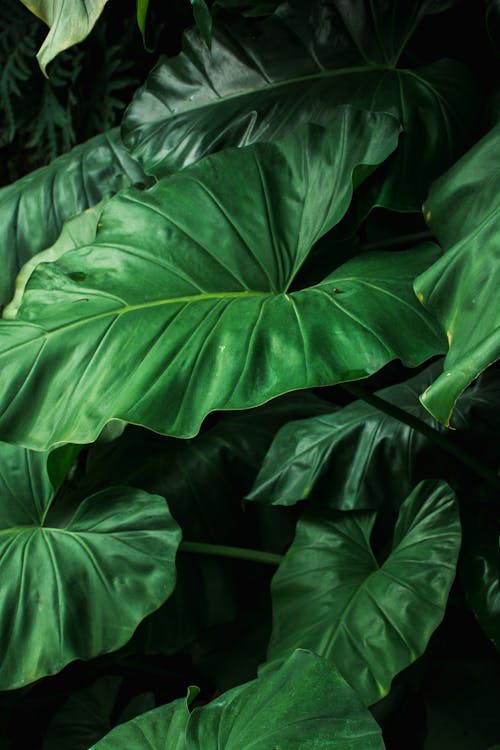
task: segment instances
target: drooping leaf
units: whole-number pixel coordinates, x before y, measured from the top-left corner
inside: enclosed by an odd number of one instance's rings
[[[500,518],[489,518],[488,516],[470,513],[466,518],[466,522],[464,526],[464,547],[461,568],[461,578],[467,599],[481,626],[500,652]]]
[[[415,280],[415,290],[421,302],[440,322],[448,337],[449,349],[444,362],[444,371],[421,396],[422,405],[438,420],[449,425],[455,403],[465,389],[479,374],[500,357],[500,308],[497,302],[497,291],[500,280],[500,208],[498,198],[498,187],[500,175],[500,124],[495,127],[444,175],[434,183],[424,207],[425,218],[446,252],[441,258]]]
[[[103,10],[107,0],[21,0],[26,7],[48,25],[50,30],[37,56],[42,72],[47,75],[46,70],[47,66],[59,53],[86,38],[92,29]]]
[[[274,622],[266,668],[271,669],[298,647],[307,648],[331,660],[368,705],[388,694],[393,677],[422,654],[433,632],[443,617],[450,588],[455,576],[455,568],[460,545],[460,523],[454,494],[444,482],[429,480],[419,484],[402,505],[395,529],[392,550],[381,565],[375,557],[369,541],[377,513],[356,511],[352,513],[307,511],[298,525],[296,538],[274,577],[272,587]]]
[[[64,221],[75,216],[131,183],[144,183],[148,181],[138,164],[132,159],[121,143],[117,129],[89,140],[47,165],[0,190],[0,305],[6,304],[11,298],[14,288],[15,278],[20,268],[37,253],[50,247],[57,239],[63,227]]]
[[[400,118],[405,131],[396,155],[391,159],[384,180],[371,195],[370,202],[401,210],[419,210],[431,179],[444,171],[467,145],[469,124],[475,108],[472,104],[473,88],[469,75],[462,65],[449,59],[410,70],[395,67],[409,37],[424,15],[443,6],[432,2],[402,3],[346,3],[339,0],[316,0],[310,3],[284,4],[272,17],[260,22],[232,18],[228,25],[220,21],[214,25],[211,53],[195,31],[186,34],[183,53],[175,59],[161,59],[125,114],[122,132],[126,144],[148,173],[163,177],[215,150],[279,138],[304,121],[327,123],[335,106],[346,103],[365,109],[392,112]]]
[[[54,497],[47,470],[47,454],[30,452],[15,446],[0,443],[0,555],[3,573],[0,595],[0,689],[13,689],[59,671],[68,663],[77,658],[86,659],[117,649],[129,639],[141,620],[169,596],[175,585],[175,555],[180,539],[180,530],[170,514],[163,498],[128,488],[114,487],[87,498],[70,518],[58,517],[58,508],[52,509]]]
[[[265,750],[278,747],[294,750],[317,747],[323,750],[382,750],[384,746],[379,728],[369,712],[362,705],[359,699],[333,667],[315,655],[304,651],[296,651],[279,671],[232,689],[202,708],[195,708],[190,715],[185,701],[179,700],[148,713],[114,730],[91,750],[113,750],[126,747],[132,750],[162,750],[167,747],[173,750],[216,750],[222,747],[226,750]]]
[[[364,377],[398,356],[411,367],[444,349],[433,320],[423,311],[411,291],[411,280],[434,260],[436,249],[433,245],[405,253],[359,255],[313,287],[289,293],[289,287],[315,240],[343,216],[351,197],[356,165],[375,163],[394,147],[397,129],[391,116],[341,108],[329,128],[305,125],[281,143],[259,144],[214,155],[143,192],[128,190],[109,200],[94,244],[65,253],[56,263],[38,265],[27,286],[17,318],[0,325],[0,358],[5,380],[0,430],[5,439],[39,449],[62,442],[92,442],[111,418],[142,424],[158,432],[185,437],[193,436],[209,411],[253,407],[287,391]]]
[[[355,510],[375,508],[389,501],[398,507],[419,479],[434,475],[426,473],[437,469],[431,460],[437,449],[430,440],[401,421],[358,399],[342,409],[331,408],[330,412],[288,423],[279,430],[265,458],[248,499],[265,504],[290,505],[302,499],[310,499],[316,504],[344,510]],[[487,421],[496,422],[499,416],[500,386],[499,379],[485,375],[465,395],[457,410],[456,425],[459,430],[488,430]],[[440,360],[407,381],[381,390],[376,395],[429,425],[436,424],[420,403],[419,395],[443,368]],[[442,474],[444,467],[441,462],[439,468]]]
[[[144,46],[146,46],[146,22],[147,14],[149,6],[149,0],[136,0],[136,14],[138,27],[140,31],[143,41]]]

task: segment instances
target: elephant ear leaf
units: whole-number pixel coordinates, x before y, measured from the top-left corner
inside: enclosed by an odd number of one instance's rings
[[[428,480],[419,484],[402,505],[395,529],[392,550],[381,565],[375,557],[369,541],[376,517],[374,512],[327,512],[307,511],[298,525],[295,539],[273,579],[272,588],[274,622],[265,671],[272,669],[298,647],[310,649],[333,662],[367,704],[376,702],[388,693],[393,677],[423,653],[432,634],[444,615],[448,594],[454,578],[461,537],[459,515],[454,493],[445,483]]]
[[[90,750],[117,750],[125,747],[129,750],[141,750],[146,746],[152,750],[206,750],[265,750],[281,747],[291,750],[316,747],[326,750],[383,750],[384,746],[379,727],[356,695],[331,664],[309,652],[298,649],[273,675],[266,675],[227,691],[207,705],[189,712],[188,707],[192,694],[188,694],[187,700],[179,700],[145,714],[113,730]]]
[[[500,357],[500,307],[498,303],[498,290],[500,283],[500,207],[498,199],[498,188],[500,177],[500,123],[494,128],[433,185],[424,207],[425,218],[446,252],[415,280],[415,290],[421,303],[438,319],[448,338],[449,349],[444,361],[444,370],[421,396],[421,403],[436,419],[449,426],[455,403],[468,385],[483,371]]]
[[[214,151],[229,147],[279,139],[303,122],[327,123],[337,105],[348,104],[367,110],[391,112],[401,120],[405,132],[381,179],[376,178],[367,197],[370,203],[400,210],[419,210],[430,180],[443,172],[468,145],[475,112],[475,89],[466,67],[453,60],[442,60],[416,68],[398,67],[398,59],[422,18],[450,4],[420,0],[416,2],[352,3],[339,0],[282,3],[271,17],[261,21],[245,19],[217,20],[213,27],[211,52],[195,29],[185,35],[182,54],[175,58],[161,58],[123,117],[122,135],[127,146],[148,173],[161,178]]]
[[[23,686],[46,675],[54,674],[74,659],[87,659],[115,650],[128,641],[142,619],[161,605],[175,588],[175,556],[180,540],[180,530],[170,514],[164,499],[135,489],[114,486],[85,499],[70,518],[62,520],[54,509],[54,493],[47,470],[48,454],[30,451],[0,442],[0,554],[3,574],[0,592],[0,605],[3,615],[0,621],[0,689],[9,690]]]
[[[48,25],[50,30],[37,55],[38,62],[43,73],[47,76],[46,69],[48,64],[62,51],[85,39],[91,31],[106,5],[107,0],[21,0],[25,6],[46,24]]]
[[[436,257],[433,245],[404,253],[375,253],[353,259],[316,285],[291,292],[290,286],[316,240],[342,218],[350,202],[357,165],[376,164],[395,148],[399,126],[392,116],[340,108],[329,127],[304,126],[283,141],[215,154],[146,191],[126,190],[107,203],[93,244],[66,252],[56,263],[38,265],[27,286],[16,318],[0,325],[0,358],[5,380],[5,402],[10,406],[0,417],[4,437],[40,450],[60,442],[91,443],[111,418],[141,424],[162,433],[182,437],[193,436],[210,410],[250,408],[288,391],[362,377],[398,357],[413,367],[444,348],[432,318],[422,310],[412,291],[412,279]],[[33,409],[26,415],[27,398]]]

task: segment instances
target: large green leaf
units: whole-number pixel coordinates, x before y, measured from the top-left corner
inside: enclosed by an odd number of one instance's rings
[[[211,53],[195,31],[186,34],[183,53],[175,59],[161,59],[125,114],[122,133],[127,146],[148,172],[163,177],[213,151],[232,146],[279,138],[303,121],[326,123],[336,105],[346,103],[366,109],[392,112],[401,119],[405,132],[385,179],[371,194],[371,202],[402,210],[418,210],[426,194],[429,181],[444,171],[467,146],[470,123],[475,111],[472,83],[464,66],[450,59],[410,70],[396,68],[400,54],[423,16],[444,4],[424,1],[408,4],[355,2],[355,6],[338,0],[316,0],[310,3],[284,4],[274,16],[260,23],[234,18],[214,25]]]
[[[370,543],[376,512],[307,512],[298,524],[296,538],[274,577],[272,587],[274,618],[273,633],[269,647],[267,670],[299,647],[308,648],[331,660],[368,705],[387,695],[394,676],[422,654],[433,632],[443,617],[449,591],[455,576],[455,568],[460,545],[460,523],[454,494],[445,483],[430,480],[420,483],[402,505],[395,529],[392,550],[381,565],[375,557]]]
[[[57,505],[53,507],[54,495],[47,472],[47,454],[31,452],[5,444],[0,444],[0,556],[3,574],[0,595],[0,689],[13,689],[60,670],[69,662],[78,658],[87,659],[118,648],[128,641],[141,620],[169,596],[175,585],[175,557],[180,538],[180,530],[170,514],[163,498],[130,488],[114,487],[85,499],[70,518],[62,517]]]
[[[304,126],[281,143],[257,145],[216,154],[143,192],[126,190],[108,202],[94,244],[65,253],[56,263],[39,265],[30,279],[17,318],[0,326],[0,357],[4,381],[0,430],[4,439],[39,449],[62,442],[92,442],[111,418],[142,424],[156,431],[184,437],[195,435],[205,415],[213,409],[240,409],[258,405],[286,391],[364,377],[396,357],[413,367],[444,348],[433,319],[424,312],[411,291],[412,279],[435,259],[435,245],[404,253],[371,254],[351,260],[314,287],[291,292],[289,286],[315,241],[345,214],[357,176],[356,166],[376,163],[394,148],[398,128],[391,116],[340,108],[330,127]]]
[[[113,750],[126,747],[130,750],[164,750],[219,750],[267,750],[284,747],[288,750],[301,750],[316,748],[324,750],[382,750],[384,746],[378,726],[368,711],[364,709],[358,698],[332,666],[313,654],[298,650],[276,673],[239,686],[227,692],[204,707],[195,709],[189,715],[188,700],[179,700],[148,713],[114,730],[90,750]]]
[[[398,507],[419,479],[435,475],[436,470],[442,476],[445,469],[442,453],[435,462],[436,447],[429,439],[405,423],[358,399],[342,409],[329,407],[331,412],[287,423],[277,433],[262,465],[248,499],[267,504],[290,505],[302,499],[310,499],[316,504],[344,510],[372,509],[388,502]],[[500,387],[498,379],[485,374],[467,393],[457,409],[456,424],[459,430],[481,430],[488,433],[488,421],[497,422]],[[379,391],[376,396],[431,425],[436,423],[421,405],[418,396],[442,369],[442,362],[438,361],[411,379]],[[450,469],[456,474],[456,463]],[[497,436],[489,433],[492,440]]]
[[[35,254],[48,248],[57,240],[65,220],[73,217],[129,184],[148,181],[138,164],[132,159],[122,144],[117,130],[113,130],[77,146],[71,151],[55,160],[49,165],[41,168],[0,190],[0,263],[2,270],[0,277],[0,305],[7,303],[12,295],[17,271]]]
[[[37,55],[41,70],[46,76],[46,67],[59,53],[86,38],[92,29],[103,10],[107,0],[21,0],[26,7],[48,25],[50,30],[44,42]]]
[[[500,357],[500,307],[497,303],[497,292],[500,281],[500,207],[498,199],[498,189],[500,174],[500,124],[495,127],[443,176],[432,187],[424,208],[425,217],[446,252],[415,281],[415,290],[423,305],[435,315],[448,337],[449,350],[444,362],[444,371],[421,396],[422,404],[437,420],[449,425],[455,403],[465,389],[479,374]]]

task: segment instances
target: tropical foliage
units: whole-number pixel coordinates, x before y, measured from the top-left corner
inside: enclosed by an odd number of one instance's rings
[[[340,0],[123,2],[100,0],[8,0],[0,12],[2,185],[0,192],[0,568],[0,748],[199,750],[415,749],[496,750],[500,741],[499,366],[500,140],[498,2]]]

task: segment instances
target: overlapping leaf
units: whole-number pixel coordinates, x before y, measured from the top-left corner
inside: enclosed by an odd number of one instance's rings
[[[196,433],[205,415],[212,410],[249,408],[287,391],[363,377],[398,356],[412,367],[444,348],[431,317],[424,312],[411,291],[411,280],[435,259],[435,246],[398,254],[372,254],[351,260],[314,287],[288,293],[289,286],[315,241],[342,217],[349,203],[357,165],[375,164],[394,148],[398,128],[391,116],[340,108],[330,127],[305,126],[279,144],[262,144],[214,155],[143,192],[126,190],[107,203],[94,244],[65,253],[56,263],[39,265],[30,279],[17,318],[0,326],[0,360],[4,376],[0,433],[5,439],[40,449],[62,442],[91,442],[111,418],[143,424],[158,432],[187,437]]]
[[[140,621],[168,597],[175,585],[175,555],[180,539],[180,530],[170,514],[163,498],[124,487],[110,488],[83,501],[70,519],[51,509],[55,497],[47,473],[47,456],[2,443],[0,449],[0,556],[3,574],[0,595],[0,687],[5,690],[15,688],[61,670],[67,663],[78,658],[87,659],[116,649],[128,641]]]
[[[65,220],[73,217],[129,184],[148,181],[139,165],[132,159],[121,143],[117,129],[89,140],[55,160],[50,165],[41,168],[0,190],[0,305],[6,304],[12,297],[15,278],[21,266],[37,253],[48,248],[57,240]]]
[[[60,52],[81,41],[89,34],[103,10],[107,0],[21,0],[25,6],[49,26],[50,30],[44,42],[37,55],[41,70],[45,75],[47,66]]]
[[[476,107],[472,106],[473,88],[469,75],[461,64],[448,60],[409,70],[394,67],[411,34],[423,16],[450,3],[419,2],[411,4],[358,2],[354,4],[333,0],[316,0],[310,3],[283,4],[274,16],[260,23],[232,18],[229,24],[215,23],[211,51],[194,31],[186,34],[183,53],[178,58],[161,60],[127,111],[123,126],[124,141],[149,173],[162,177],[220,148],[279,138],[304,121],[327,122],[335,106],[347,103],[367,109],[392,112],[401,119],[405,132],[382,185],[378,183],[370,201],[399,210],[419,210],[430,180],[445,170],[467,145],[471,118]]]
[[[222,747],[227,750],[267,750],[272,747],[281,747],[291,750],[317,747],[323,750],[382,750],[384,746],[379,727],[355,694],[331,665],[313,654],[303,651],[296,651],[277,673],[242,685],[227,692],[207,705],[189,712],[188,707],[192,691],[186,700],[179,700],[148,713],[114,730],[90,750],[113,750],[126,747],[132,750],[141,750],[146,747],[152,750],[217,750]]]
[[[444,362],[444,371],[422,395],[421,400],[426,409],[438,420],[449,425],[455,403],[465,389],[479,374],[500,357],[500,307],[497,302],[500,279],[500,205],[498,199],[498,189],[500,177],[500,124],[495,127],[444,175],[433,186],[424,208],[425,217],[446,252],[415,281],[415,289],[421,302],[440,322],[448,338],[449,350]]]
[[[440,455],[438,468],[433,460],[437,448],[427,438],[405,423],[362,401],[355,401],[342,409],[330,408],[330,412],[288,423],[279,430],[265,458],[248,499],[267,504],[290,505],[309,498],[319,505],[346,510],[374,508],[388,502],[398,507],[419,479],[435,475],[427,472],[446,470]],[[497,424],[500,393],[498,379],[485,373],[466,394],[457,408],[455,423],[459,429],[471,431],[477,435],[478,429],[496,439],[492,427]],[[434,379],[442,369],[442,362],[438,361],[411,379],[380,391],[376,396],[431,425],[436,423],[419,402],[419,395]]]
[[[376,515],[372,512],[336,513],[307,512],[298,524],[296,538],[274,578],[272,586],[274,617],[273,633],[269,648],[267,670],[298,647],[307,648],[331,660],[367,704],[376,702],[389,691],[393,677],[423,653],[431,635],[443,617],[449,590],[453,581],[460,544],[460,523],[454,494],[444,482],[426,481],[417,486],[401,507],[395,530],[392,551],[380,566],[369,543]]]

